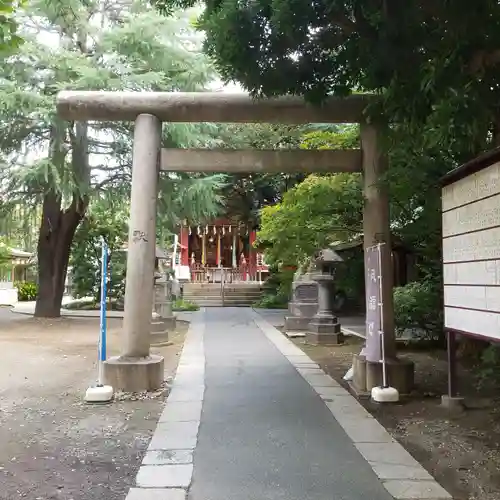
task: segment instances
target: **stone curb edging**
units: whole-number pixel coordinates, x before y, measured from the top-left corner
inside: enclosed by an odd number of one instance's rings
[[[205,328],[203,317],[204,310],[202,307],[199,314],[194,313],[185,341],[172,387],[152,438],[136,477],[136,487],[129,490],[126,500],[187,500],[187,491],[192,481],[194,449],[197,443],[205,386],[205,360],[203,339]]]
[[[81,310],[65,309],[63,306],[61,309],[61,316],[68,317],[89,318],[100,317],[100,310]],[[10,311],[15,314],[32,316],[34,313],[34,308],[27,308],[16,306],[10,307]],[[124,312],[122,311],[106,311],[106,318],[123,318]]]
[[[100,317],[100,310],[79,310],[65,309],[63,306],[61,309],[61,316],[65,317],[88,318],[96,318]],[[15,314],[32,316],[34,313],[34,308],[32,309],[25,308],[25,309],[15,306],[10,308],[10,312]],[[122,319],[124,316],[124,311],[107,311],[106,316],[108,319],[113,318]],[[177,311],[173,311],[175,315],[184,314],[182,315],[188,314],[190,315],[200,311]]]
[[[254,321],[267,337],[288,360],[317,393],[363,457],[370,465],[375,474],[392,497],[397,500],[452,500],[452,496],[418,463],[402,445],[398,443],[378,421],[346,390],[326,373],[298,347],[253,309]]]

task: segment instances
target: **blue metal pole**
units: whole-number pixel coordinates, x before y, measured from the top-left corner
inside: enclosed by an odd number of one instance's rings
[[[107,278],[108,247],[103,237],[101,237],[102,252],[101,261],[101,292],[100,315],[100,325],[99,348],[99,360],[98,358],[99,365],[98,384],[103,386],[103,364],[106,359],[106,312]]]

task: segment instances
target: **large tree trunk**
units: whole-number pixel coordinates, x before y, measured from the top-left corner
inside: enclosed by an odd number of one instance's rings
[[[51,192],[44,197],[42,220],[38,244],[38,268],[39,288],[35,311],[35,317],[55,318],[60,316],[60,312],[64,290],[68,264],[73,237],[78,226],[85,214],[86,204],[85,200],[75,197],[69,208],[61,211],[61,197]]]
[[[71,146],[71,163],[75,184],[72,201],[68,208],[63,208],[62,195],[53,179],[44,196],[42,218],[38,243],[38,279],[39,288],[35,311],[35,317],[46,317],[51,318],[60,317],[60,311],[71,248],[74,235],[79,224],[85,215],[88,202],[88,189],[90,185],[90,172],[88,160],[87,124],[83,123],[68,124],[56,119],[51,132],[50,156],[52,163],[62,171],[66,162],[67,149],[65,143],[66,134],[68,134]]]

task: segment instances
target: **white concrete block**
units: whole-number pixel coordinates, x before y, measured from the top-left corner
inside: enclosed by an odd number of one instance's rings
[[[315,391],[319,394],[320,397],[326,401],[330,401],[334,400],[338,396],[344,396],[342,397],[350,396],[349,392],[347,391],[339,385],[338,386],[324,387],[313,387]]]
[[[186,500],[187,496],[187,492],[183,489],[173,488],[149,488],[145,489],[141,488],[131,488],[125,500]]]
[[[170,393],[168,397],[168,402],[191,401],[202,401],[204,394],[204,388],[201,386],[176,387],[174,382],[174,387]]]
[[[385,428],[374,419],[362,418],[357,419],[352,419],[340,422],[339,423],[354,443],[390,443],[395,441]]]
[[[155,450],[153,451],[147,451],[145,456],[142,462],[143,465],[165,465],[186,464],[193,463],[193,450]]]
[[[404,465],[412,467],[419,465],[419,464],[404,447],[395,441],[390,443],[356,443],[355,446],[364,458],[370,463],[400,465]]]
[[[148,488],[188,488],[191,482],[193,471],[193,464],[182,464],[180,465],[163,465],[141,466],[137,475],[136,481],[137,487]]]
[[[339,385],[336,381],[326,374],[322,373],[323,374],[307,374],[302,376],[309,384],[315,388],[318,387],[335,387]]]
[[[202,409],[202,401],[169,401],[166,405],[160,417],[159,422],[172,422],[195,421],[200,421]]]
[[[388,480],[383,483],[388,492],[397,500],[452,500],[452,496],[434,480],[427,481],[417,480]]]
[[[185,450],[194,449],[196,445],[199,422],[193,421],[188,422],[171,422],[159,423],[154,433],[151,441],[148,450]]]

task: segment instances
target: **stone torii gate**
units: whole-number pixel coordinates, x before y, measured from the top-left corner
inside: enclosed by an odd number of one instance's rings
[[[344,98],[331,97],[320,107],[310,105],[302,99],[290,96],[270,99],[254,99],[245,94],[205,93],[163,93],[143,92],[63,91],[57,96],[57,110],[61,118],[73,121],[135,121],[132,172],[132,183],[124,317],[121,355],[107,360],[105,367],[105,379],[115,388],[130,391],[158,389],[163,380],[163,357],[150,355],[150,330],[154,267],[157,190],[159,171],[250,172],[363,172],[365,201],[363,221],[365,249],[382,242],[382,295],[385,338],[385,350],[387,357],[396,359],[392,289],[393,283],[389,218],[389,201],[385,188],[379,181],[385,170],[387,163],[378,146],[379,130],[376,125],[367,123],[364,113],[370,97],[365,95],[355,95]],[[361,150],[285,151],[161,149],[161,122],[278,123],[289,124],[324,123],[361,123]]]

